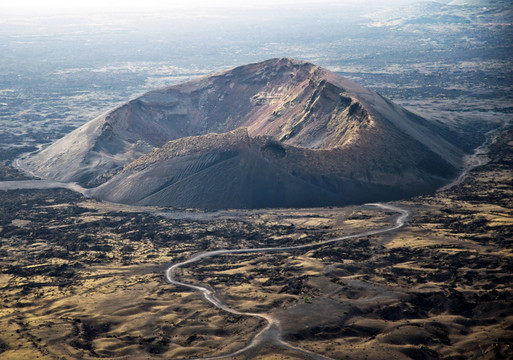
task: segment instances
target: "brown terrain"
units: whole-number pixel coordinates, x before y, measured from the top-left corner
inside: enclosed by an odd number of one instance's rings
[[[366,206],[332,208],[242,211],[231,210],[213,213],[168,211],[166,216],[157,216],[166,209],[138,208],[96,202],[68,190],[0,190],[0,288],[0,358],[5,359],[181,359],[228,354],[244,347],[265,324],[256,318],[229,314],[208,304],[199,293],[165,282],[164,269],[201,251],[230,248],[298,245],[389,226],[398,214]],[[513,357],[513,251],[513,188],[512,184],[513,130],[505,131],[490,147],[488,163],[471,171],[466,181],[446,191],[395,203],[413,213],[405,227],[390,233],[353,239],[309,249],[263,254],[235,254],[207,259],[180,269],[177,275],[181,281],[205,285],[213,289],[219,299],[236,310],[271,314],[280,321],[283,339],[290,344],[333,359],[473,359],[504,359]],[[233,359],[300,359],[311,358],[300,351],[265,343]]]

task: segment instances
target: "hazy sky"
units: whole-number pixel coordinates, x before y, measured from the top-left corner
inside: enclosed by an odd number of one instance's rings
[[[54,13],[79,13],[85,11],[118,11],[122,12],[131,11],[140,11],[167,10],[175,8],[221,7],[254,7],[288,5],[294,6],[300,4],[338,4],[343,5],[352,4],[360,4],[363,6],[370,3],[388,5],[395,5],[399,3],[412,3],[419,0],[214,0],[113,0],[12,0],[10,1],[4,1],[0,8],[0,12],[6,13],[29,14],[39,13],[43,14]]]

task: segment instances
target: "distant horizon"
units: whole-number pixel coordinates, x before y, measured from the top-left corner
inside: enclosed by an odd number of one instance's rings
[[[100,0],[81,1],[50,0],[42,2],[35,0],[22,0],[2,5],[0,18],[10,16],[24,16],[71,15],[79,15],[99,13],[120,13],[143,12],[164,11],[190,9],[217,8],[215,9],[234,8],[242,9],[249,8],[274,8],[284,6],[307,6],[311,5],[352,6],[364,7],[377,5],[385,7],[410,4],[421,2],[421,0],[389,0],[385,2],[378,0],[369,0],[364,3],[358,0],[268,0],[251,0],[242,2],[234,0],[222,0],[214,2],[206,0],[175,1],[149,0],[142,2],[138,0],[115,0],[107,2]],[[448,4],[449,0],[441,0],[439,2]]]

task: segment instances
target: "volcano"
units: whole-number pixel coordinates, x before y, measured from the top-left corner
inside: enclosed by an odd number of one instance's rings
[[[349,80],[310,63],[289,59],[272,59],[260,63],[245,65],[180,84],[148,92],[94,119],[42,150],[20,160],[21,165],[40,177],[66,182],[76,182],[91,189],[91,194],[98,199],[127,204],[212,209],[231,208],[303,207],[341,205],[398,199],[433,191],[454,177],[461,166],[462,151],[447,139],[447,130]]]

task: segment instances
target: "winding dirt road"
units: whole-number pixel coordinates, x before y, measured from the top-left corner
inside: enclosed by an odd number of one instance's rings
[[[489,147],[496,139],[503,130],[507,127],[509,123],[505,123],[500,127],[496,129],[489,131],[486,135],[486,139],[481,145],[474,149],[473,153],[469,155],[464,156],[463,161],[463,168],[460,174],[451,182],[439,188],[436,192],[440,192],[445,191],[455,186],[461,184],[465,180],[468,175],[470,171],[480,166],[487,164],[489,160],[487,155],[489,151]]]
[[[90,197],[90,190],[83,187],[76,183],[72,182],[68,183],[45,179],[41,179],[29,169],[26,168],[21,165],[20,160],[24,157],[37,152],[45,145],[38,145],[38,149],[32,152],[27,153],[15,159],[12,164],[13,167],[21,172],[31,176],[36,179],[30,180],[0,181],[0,190],[32,189],[45,189],[62,188],[71,190],[81,194],[87,197]]]
[[[316,243],[296,246],[282,247],[251,248],[235,249],[224,249],[201,253],[196,255],[189,259],[171,266],[166,271],[166,279],[172,284],[182,286],[201,292],[204,298],[213,305],[222,310],[235,315],[254,317],[267,321],[266,327],[253,337],[250,343],[245,347],[232,353],[214,357],[202,358],[196,358],[206,360],[221,359],[236,356],[242,354],[258,347],[265,343],[272,344],[307,355],[309,358],[319,360],[334,360],[328,357],[313,353],[307,350],[299,348],[283,340],[280,328],[280,324],[278,320],[270,314],[261,313],[243,312],[237,310],[229,307],[217,299],[213,291],[204,286],[196,285],[182,282],[176,279],[176,270],[186,265],[198,262],[204,259],[227,254],[231,254],[275,252],[284,252],[301,249],[313,248],[345,240],[381,234],[393,231],[403,227],[410,213],[408,210],[393,205],[376,203],[366,205],[378,207],[385,210],[391,210],[401,214],[396,218],[393,226],[335,238]]]

